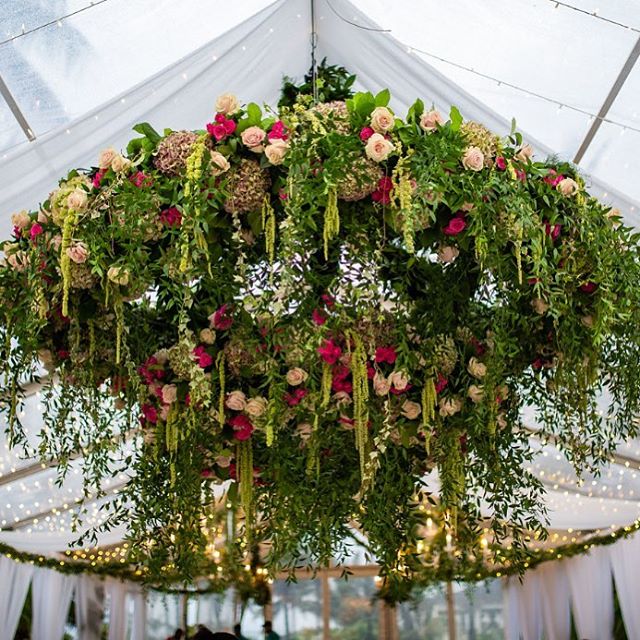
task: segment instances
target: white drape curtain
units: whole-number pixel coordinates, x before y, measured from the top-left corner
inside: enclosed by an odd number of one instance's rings
[[[628,640],[640,640],[640,535],[616,543],[610,547],[610,556],[618,598]]]
[[[519,610],[519,617],[522,635],[523,640],[541,640],[542,634],[542,614],[539,576],[537,572],[533,571],[526,575],[520,587],[520,596],[518,600]]]
[[[142,590],[135,590],[130,595],[133,601],[133,616],[130,640],[145,640],[146,634],[147,608],[146,595]]]
[[[33,572],[33,566],[23,563],[16,562],[1,555],[0,560],[0,640],[13,640],[24,604]]]
[[[109,579],[106,584],[106,589],[109,599],[109,625],[108,640],[120,640],[125,638],[127,623],[127,610],[126,606],[127,584],[114,579]]]
[[[569,640],[571,631],[571,618],[569,585],[563,562],[548,562],[540,565],[535,571],[538,577],[542,610],[542,617],[545,636],[545,640]]]
[[[80,574],[76,580],[75,600],[76,622],[78,636],[78,640],[100,640],[102,623],[104,608],[104,582],[88,574]]]
[[[75,577],[66,575],[50,569],[39,569],[34,573],[32,585],[32,601],[33,605],[32,626],[32,640],[62,640],[65,624],[67,619],[74,588],[76,582]]]

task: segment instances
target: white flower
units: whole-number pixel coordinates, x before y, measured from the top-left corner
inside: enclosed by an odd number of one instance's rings
[[[263,397],[255,397],[248,400],[245,407],[245,412],[252,417],[259,417],[265,413],[268,404],[267,400]]]
[[[384,136],[379,133],[374,133],[367,141],[365,148],[366,155],[372,160],[376,162],[381,162],[387,158],[394,149],[393,143],[385,138]]]
[[[215,334],[213,330],[209,328],[205,328],[200,331],[199,336],[200,342],[210,345],[215,342]]]
[[[292,386],[297,386],[305,382],[308,378],[308,373],[304,370],[298,367],[295,367],[287,372],[286,377],[287,383]]]
[[[66,202],[67,207],[70,209],[78,212],[83,210],[87,207],[88,199],[87,192],[80,188],[77,188],[70,193],[67,197]]]
[[[525,163],[529,161],[532,157],[534,152],[532,147],[528,144],[524,144],[518,151],[515,156],[518,161]]]
[[[439,259],[443,264],[447,264],[453,262],[457,258],[459,254],[459,250],[457,247],[448,245],[441,245],[438,249],[437,254]]]
[[[304,442],[308,441],[312,434],[313,428],[311,424],[306,422],[298,424],[295,431],[295,435],[301,438],[302,441]]]
[[[224,155],[217,151],[212,151],[210,156],[211,162],[211,173],[215,176],[220,175],[226,172],[230,169],[230,163]]]
[[[236,411],[241,411],[245,409],[247,403],[245,394],[239,390],[235,390],[227,394],[225,401],[225,406],[230,409]]]
[[[381,106],[375,108],[371,115],[371,126],[376,133],[385,133],[393,129],[395,122],[395,118],[389,109]]]
[[[389,376],[389,381],[397,391],[404,391],[407,387],[409,383],[409,379],[405,372],[399,371],[393,371]]]
[[[561,194],[565,196],[572,196],[576,194],[579,190],[579,186],[577,182],[571,178],[565,178],[559,182],[556,187]]]
[[[462,163],[465,169],[476,171],[482,170],[484,166],[484,155],[478,147],[472,146],[467,148],[462,158]]]
[[[251,126],[242,132],[241,137],[242,143],[252,151],[260,154],[263,150],[262,144],[267,133],[262,128],[255,126]]]
[[[98,161],[98,165],[100,169],[105,170],[111,168],[113,160],[120,155],[114,148],[107,148],[100,153]]]
[[[468,363],[467,370],[473,377],[481,379],[486,375],[487,371],[486,365],[481,362],[475,357],[471,357]]]
[[[127,171],[131,166],[131,161],[119,154],[111,161],[111,167],[115,173],[121,173]]]
[[[374,392],[379,396],[387,395],[389,393],[391,385],[390,381],[384,376],[377,371],[373,379],[373,384]]]
[[[230,93],[226,93],[219,96],[216,101],[215,106],[216,112],[224,114],[228,116],[234,113],[239,109],[240,105],[238,99],[234,94]]]
[[[22,211],[12,214],[11,219],[12,225],[22,230],[26,228],[30,223],[30,218],[29,214],[26,210],[22,210]]]
[[[281,165],[288,149],[288,144],[285,140],[279,139],[275,139],[265,147],[264,151],[267,158],[272,165]]]
[[[542,315],[546,313],[549,308],[549,304],[541,298],[535,297],[531,302],[531,306],[536,313]]]

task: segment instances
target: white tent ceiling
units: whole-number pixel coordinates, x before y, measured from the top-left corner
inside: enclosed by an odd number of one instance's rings
[[[38,204],[68,168],[93,164],[100,150],[109,145],[124,146],[134,123],[147,120],[158,128],[198,128],[211,119],[215,97],[223,91],[235,91],[242,99],[275,104],[283,74],[299,77],[309,68],[312,25],[310,0],[250,0],[233,4],[211,1],[127,0],[57,0],[49,2],[0,0],[0,74],[15,103],[0,103],[0,235],[8,236],[12,211]],[[540,155],[555,153],[570,160],[577,152],[640,37],[640,10],[635,0],[610,0],[597,16],[587,14],[598,7],[589,0],[572,0],[573,9],[551,0],[459,0],[455,3],[411,0],[393,4],[380,0],[314,0],[318,55],[358,73],[360,87],[373,90],[391,87],[396,110],[402,111],[418,96],[446,111],[455,103],[465,115],[504,133],[513,114]],[[70,514],[82,492],[79,457],[61,487],[55,481],[55,470],[9,450],[5,435],[0,436],[0,530],[0,540],[26,549],[59,550],[76,535],[69,531]],[[640,517],[640,440],[622,445],[617,458],[598,478],[587,476],[580,483],[566,461],[551,445],[542,446],[533,470],[547,485],[552,527],[560,529],[599,529],[626,525]],[[619,206],[629,221],[639,223],[640,175],[636,158],[640,140],[640,65],[635,65],[582,159],[581,166],[590,173],[594,193]],[[34,437],[42,422],[36,395],[28,400],[24,416]],[[14,113],[20,111],[36,139],[29,142]],[[104,487],[112,495],[127,478],[118,476]],[[122,530],[101,539],[106,545],[122,537]],[[101,516],[90,507],[90,520]]]

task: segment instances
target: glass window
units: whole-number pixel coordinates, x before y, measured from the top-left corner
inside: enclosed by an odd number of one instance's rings
[[[330,614],[331,638],[337,640],[377,640],[379,636],[379,603],[375,598],[376,588],[373,577],[352,577],[348,579],[330,578],[331,610]]]
[[[278,632],[283,640],[321,640],[323,627],[322,616],[322,585],[320,580],[301,580],[296,583],[289,583],[283,580],[274,581],[272,594],[273,606],[273,620],[274,630]]]

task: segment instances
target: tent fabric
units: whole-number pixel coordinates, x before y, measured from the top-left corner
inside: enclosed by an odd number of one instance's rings
[[[14,640],[15,634],[27,595],[33,572],[33,566],[17,562],[5,557],[0,557],[0,593],[0,619],[2,623],[0,627],[0,640]]]
[[[617,594],[625,626],[626,633],[628,640],[640,640],[640,607],[638,607],[638,593],[640,593],[640,573],[638,569],[640,565],[640,537],[635,536],[612,546],[610,555]]]
[[[109,623],[108,640],[119,640],[126,637],[127,619],[126,599],[127,593],[127,584],[119,580],[109,579],[106,584],[106,592],[108,597],[109,607]]]
[[[32,621],[31,636],[32,640],[62,640],[64,633],[64,629],[76,582],[74,576],[66,575],[50,569],[39,569],[34,572],[32,584]]]
[[[100,580],[88,574],[77,575],[74,602],[75,602],[76,622],[78,640],[100,640],[104,605],[104,583]]]
[[[571,620],[569,586],[567,576],[564,570],[564,566],[559,562],[548,562],[542,564],[535,572],[539,576],[542,607],[543,624],[547,640],[569,640],[571,633]]]

